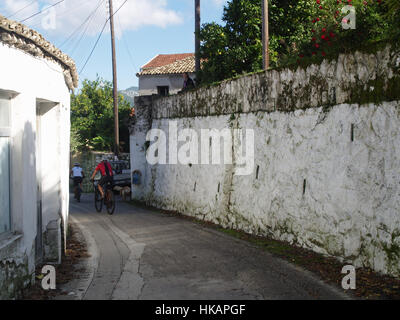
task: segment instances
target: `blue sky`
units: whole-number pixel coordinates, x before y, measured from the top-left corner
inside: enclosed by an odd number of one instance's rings
[[[126,4],[115,14],[118,80],[118,89],[125,89],[131,86],[137,86],[138,82],[136,75],[142,65],[158,54],[163,53],[185,53],[194,51],[194,0],[127,0]],[[38,31],[48,40],[74,59],[79,73],[82,68],[106,20],[108,7],[108,0],[65,0],[49,9],[45,9],[61,0],[0,0],[0,14],[20,22],[43,9],[42,13],[23,22],[30,27]],[[111,53],[111,43],[108,23],[103,34],[91,58],[80,75],[80,79],[96,79],[96,74],[108,80],[112,80]],[[221,23],[221,18],[226,0],[201,0],[202,18],[202,23],[214,21]],[[115,12],[125,0],[113,0]],[[87,23],[83,24],[88,17]]]

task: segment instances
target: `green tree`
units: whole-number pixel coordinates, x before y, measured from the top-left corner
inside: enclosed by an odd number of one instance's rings
[[[204,24],[200,32],[201,46],[201,56],[203,60],[202,70],[199,75],[201,82],[209,83],[233,77],[240,74],[257,71],[262,68],[262,12],[260,0],[230,0],[225,7],[222,20],[226,22],[224,26],[213,23]],[[310,14],[309,11],[313,9],[313,2],[309,0],[270,0],[269,8],[270,50],[270,58],[271,66],[277,66],[282,57],[297,50],[297,42],[306,34],[305,24]]]
[[[386,0],[385,3],[387,9],[387,13],[386,18],[390,21],[388,25],[394,26],[389,30],[392,39],[397,39],[397,41],[400,37],[400,1],[398,0]]]
[[[102,79],[98,77],[95,81],[83,80],[82,88],[78,94],[71,94],[71,151],[93,150],[98,151],[113,151],[114,147],[114,122],[113,99],[113,91],[111,82]],[[119,95],[119,123],[120,129],[121,151],[129,152],[129,134],[128,123],[131,110],[131,105],[126,101],[122,95]]]
[[[203,83],[212,83],[228,77],[232,73],[229,65],[227,56],[228,40],[226,36],[225,29],[221,26],[215,23],[203,24],[201,31],[201,38],[203,41],[201,47],[201,57],[204,59],[202,65],[202,71],[200,71],[199,78]]]
[[[204,24],[200,32],[201,48],[201,58],[203,59],[202,70],[198,76],[201,83],[211,83],[232,77],[238,74],[254,71],[259,69],[262,65],[262,53],[261,31],[261,6],[259,0],[232,0],[225,6],[222,20],[226,23],[224,26],[213,23]]]
[[[270,36],[269,47],[270,51],[271,67],[275,67],[292,62],[292,57],[297,56],[299,48],[302,47],[305,40],[311,37],[312,33],[307,27],[309,19],[315,9],[315,0],[300,0],[296,1],[292,0],[269,0],[269,28]]]
[[[225,9],[222,20],[226,23],[225,28],[228,46],[227,55],[228,60],[227,62],[230,67],[230,76],[260,69],[262,65],[262,43],[261,39],[262,23],[262,18],[261,1],[257,0],[232,0]]]
[[[400,35],[400,5],[398,0],[269,0],[269,44],[270,66],[275,67],[295,63],[305,57],[312,59],[333,53],[353,50],[367,42],[372,42],[387,39],[398,39]],[[210,23],[203,25],[200,34],[201,44],[202,70],[199,75],[199,80],[203,83],[210,83],[230,78],[245,73],[255,72],[262,69],[262,21],[261,0],[230,0],[225,7],[222,20],[226,23],[222,26],[215,23]],[[345,15],[340,10],[346,5],[351,5],[356,8],[357,26],[355,30],[344,30],[341,25],[342,20]]]

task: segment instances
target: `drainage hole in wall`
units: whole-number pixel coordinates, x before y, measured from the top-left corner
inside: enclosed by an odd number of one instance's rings
[[[351,124],[351,140],[353,143],[354,139],[354,124]]]

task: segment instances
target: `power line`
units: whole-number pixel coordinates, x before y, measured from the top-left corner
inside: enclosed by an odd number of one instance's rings
[[[98,11],[92,18],[86,26],[79,38],[78,40],[73,46],[70,52],[71,56],[72,55],[74,54],[76,50],[79,46],[82,41],[82,40],[86,39],[87,35],[88,32],[90,27],[91,27],[92,21],[95,21],[95,19],[99,13]],[[90,30],[94,30],[94,27],[90,29]]]
[[[92,56],[93,53],[103,33],[108,21],[125,5],[128,0],[125,0],[119,8],[114,12],[112,16],[108,17],[103,26],[101,32],[98,37],[89,55],[79,73],[80,75],[86,66],[88,62]]]
[[[79,38],[78,40],[72,48],[70,52],[72,56],[76,50],[79,46],[83,39],[86,39],[86,36],[90,26],[91,26],[92,21],[93,21],[95,16],[93,16],[93,17],[86,26]]]
[[[77,44],[76,42],[72,49],[71,54],[72,55],[73,55],[72,52],[75,52],[78,47],[78,46],[82,39],[83,40],[87,38],[87,34],[82,34]],[[91,23],[90,27],[90,31],[89,28],[89,24],[87,27],[89,33],[89,31],[93,32],[94,34],[98,33],[96,25],[93,25],[93,27]],[[86,58],[86,54],[82,59],[78,59],[82,61],[77,65],[82,65],[84,62]],[[101,16],[101,12],[97,12],[96,17],[100,14]],[[100,22],[100,28],[103,23],[103,21]]]
[[[99,35],[89,55],[79,73],[80,75],[84,69],[85,68],[93,53],[99,41],[101,36],[104,31],[105,28],[108,21],[108,19],[103,26],[103,27],[100,34]]]
[[[127,52],[130,59],[131,65],[132,63],[133,70],[135,73],[136,74],[138,70],[135,63],[134,62],[133,55],[132,55],[123,33],[122,25],[119,20],[117,16],[116,19],[121,31],[121,37],[122,39]]]
[[[19,22],[23,22],[32,18],[40,14],[57,5],[65,1],[66,0],[60,0],[60,1],[52,5],[45,8],[34,14],[29,17],[22,20]]]
[[[60,48],[66,44],[76,33],[78,33],[85,24],[88,23],[88,27],[89,26],[95,14],[101,5],[105,0],[101,0],[98,5],[84,21],[81,25],[78,26],[67,38],[59,47]],[[83,31],[86,32],[87,28],[86,26],[86,29]]]
[[[128,0],[125,0],[119,8],[114,12],[112,16],[108,17],[107,22],[106,20],[106,24],[111,18],[112,17],[125,5]]]
[[[20,12],[27,8],[36,2],[36,0],[34,0],[27,5],[17,11],[11,15],[6,18],[8,19],[14,16]]]
[[[72,9],[68,9],[64,11],[60,12],[57,12],[57,16],[56,14],[57,19],[60,17],[70,13],[74,12],[78,10],[89,3],[88,1],[84,2],[85,1],[81,1],[79,5],[74,6]],[[42,23],[42,21],[38,21],[34,20],[37,22],[29,24],[32,27],[36,27],[41,25]],[[46,8],[41,12],[44,12],[49,9],[51,8],[49,7],[50,8]]]

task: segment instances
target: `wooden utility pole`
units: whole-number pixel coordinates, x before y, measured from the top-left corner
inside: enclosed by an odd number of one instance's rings
[[[195,65],[196,75],[198,75],[198,71],[199,73],[201,67],[200,62],[200,32],[201,18],[200,14],[201,14],[200,0],[195,0]]]
[[[268,4],[268,0],[262,0],[262,13],[263,17],[262,22],[262,33],[263,53],[263,69],[265,70],[269,68],[269,29]]]
[[[119,146],[120,148],[119,139],[119,126],[118,105],[118,101],[117,80],[116,57],[115,43],[114,28],[114,24],[113,11],[112,0],[109,0],[110,25],[111,36],[112,54],[113,81],[113,91],[114,113],[114,129],[115,143],[115,147],[114,151],[116,156],[120,155],[119,154]]]

